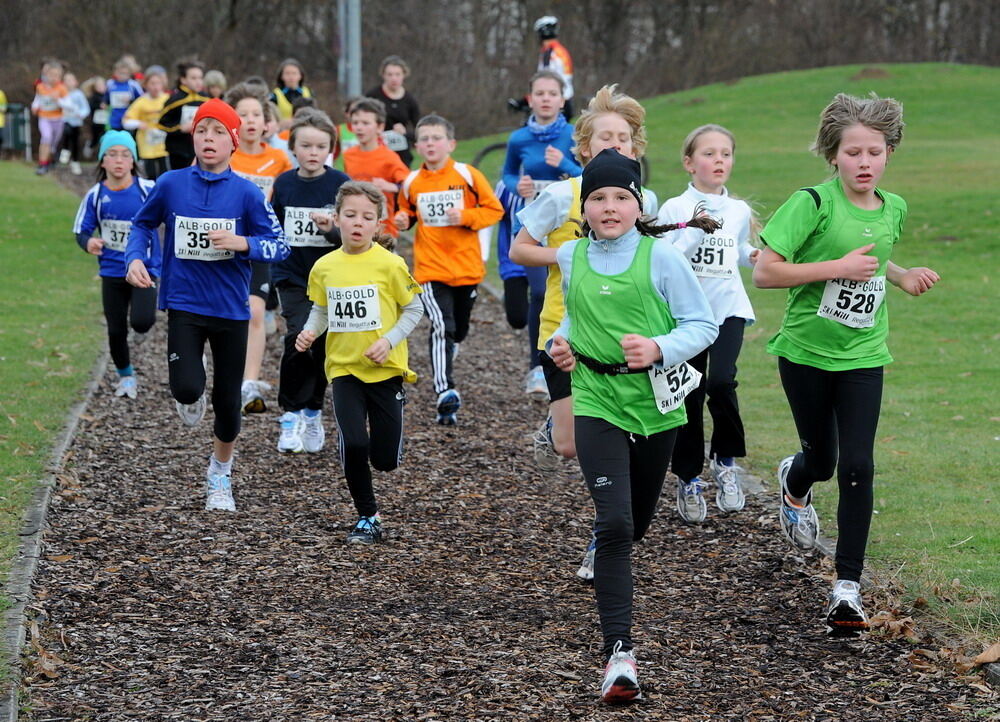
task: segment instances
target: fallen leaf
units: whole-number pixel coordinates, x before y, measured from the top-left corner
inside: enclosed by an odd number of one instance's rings
[[[60,563],[68,561],[72,559],[74,555],[68,554],[66,555],[52,555],[46,556],[46,559],[53,562]]]
[[[1000,642],[997,642],[988,648],[975,658],[974,662],[978,665],[986,664],[996,662],[1000,659]]]

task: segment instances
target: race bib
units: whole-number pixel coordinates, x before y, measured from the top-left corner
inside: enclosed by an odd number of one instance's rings
[[[447,218],[447,211],[453,207],[464,211],[464,190],[448,190],[434,192],[422,193],[418,195],[417,204],[421,222],[427,226],[441,227],[452,225]]]
[[[533,180],[532,183],[534,190],[534,198],[537,198],[545,188],[555,182],[551,180]]]
[[[202,218],[193,218],[176,215],[174,227],[174,254],[178,259],[208,261],[216,261],[234,258],[234,252],[229,250],[215,249],[208,237],[208,232],[214,230],[228,230],[235,233],[236,227],[236,219]]]
[[[690,392],[697,388],[702,377],[701,373],[685,362],[668,368],[659,369],[651,368],[648,372],[653,390],[657,408],[661,414],[665,414],[679,407]]]
[[[738,246],[735,237],[713,234],[705,234],[701,242],[690,259],[695,276],[710,278],[730,278],[737,275],[738,253]]]
[[[110,116],[110,112],[106,109],[97,109],[93,111],[93,121],[95,125],[106,125],[108,121]]]
[[[49,112],[56,111],[60,109],[59,101],[57,97],[46,95],[41,95],[39,101],[39,108],[43,111]]]
[[[111,107],[116,109],[127,108],[132,100],[132,95],[130,91],[112,91],[109,95]]]
[[[181,107],[181,125],[185,125],[192,122],[197,112],[199,106],[188,104]]]
[[[252,175],[238,171],[234,171],[237,175],[250,181],[261,191],[265,199],[269,200],[270,198],[275,178],[271,176]]]
[[[285,207],[284,232],[290,245],[300,247],[328,247],[333,245],[325,237],[310,216],[311,213],[325,213],[325,209],[319,208],[297,207]]]
[[[333,332],[355,332],[376,330],[382,327],[378,288],[375,284],[349,287],[327,287],[328,331]]]
[[[159,145],[164,143],[166,138],[166,132],[159,128],[151,128],[146,129],[146,141],[148,145],[154,146]]]
[[[125,251],[131,228],[131,221],[125,220],[104,219],[100,222],[102,238],[104,242],[104,248],[121,252]]]
[[[382,133],[382,137],[385,144],[389,149],[397,152],[407,150],[409,146],[406,136],[395,131],[387,130]]]
[[[831,279],[826,282],[824,292],[817,312],[818,316],[830,319],[852,328],[869,328],[875,325],[875,316],[885,297],[885,276],[877,276],[865,281],[853,281],[842,279]]]

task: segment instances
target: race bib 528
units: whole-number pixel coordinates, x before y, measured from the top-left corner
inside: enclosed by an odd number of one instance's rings
[[[100,222],[101,228],[102,238],[104,242],[104,248],[122,252],[125,251],[131,228],[131,221],[125,220],[105,219]]]
[[[823,295],[817,312],[818,316],[830,319],[852,328],[869,328],[874,326],[876,314],[884,299],[885,293],[885,276],[877,276],[865,281],[854,281],[842,279],[831,279],[826,282]]]
[[[178,259],[208,261],[216,261],[228,259],[234,257],[234,251],[213,248],[208,236],[209,232],[215,230],[226,230],[236,233],[236,219],[206,218],[193,218],[176,215],[174,227],[174,254]]]
[[[348,287],[326,287],[328,319],[328,331],[333,332],[355,332],[376,330],[382,327],[378,287],[374,284]]]
[[[424,225],[437,227],[453,225],[448,221],[447,214],[448,209],[454,208],[464,210],[464,190],[448,190],[443,191],[420,193],[417,202],[420,220]]]

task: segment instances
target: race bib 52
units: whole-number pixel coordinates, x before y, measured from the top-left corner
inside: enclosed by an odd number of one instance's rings
[[[665,414],[679,407],[683,402],[686,396],[699,386],[702,374],[685,362],[671,367],[661,369],[651,368],[648,372],[654,393],[656,405],[661,414]]]

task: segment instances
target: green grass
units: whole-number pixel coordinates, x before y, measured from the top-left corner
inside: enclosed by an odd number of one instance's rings
[[[0,163],[0,266],[4,278],[0,288],[0,427],[0,572],[6,574],[19,542],[22,515],[28,499],[47,466],[54,441],[63,428],[68,409],[80,399],[100,349],[105,346],[95,259],[85,255],[73,241],[71,230],[79,199],[47,178],[37,178],[29,167],[17,162]]]
[[[960,627],[988,638],[1000,633],[1000,490],[998,381],[997,266],[1000,226],[995,207],[1000,178],[1000,133],[994,120],[1000,113],[1000,69],[943,64],[885,65],[866,79],[855,79],[863,66],[841,67],[759,76],[644,100],[647,113],[651,185],[662,201],[681,192],[688,181],[678,159],[684,135],[701,123],[720,123],[734,132],[737,140],[736,163],[729,188],[752,202],[764,221],[795,189],[827,179],[825,163],[808,152],[821,110],[836,92],[888,94],[904,102],[907,126],[901,146],[892,159],[882,185],[907,199],[910,214],[894,259],[902,265],[928,265],[940,273],[943,281],[925,297],[913,298],[892,289],[890,348],[897,362],[888,366],[876,455],[876,509],[869,551],[875,566],[898,573],[912,594],[939,600],[947,617]],[[785,292],[750,290],[759,321],[749,328],[740,364],[740,395],[749,439],[749,464],[760,474],[771,478],[777,460],[795,450],[796,437],[774,362],[763,348],[780,324]],[[818,486],[818,504],[825,532],[835,533],[836,483]],[[469,161],[477,148],[498,136],[463,142],[457,157]],[[933,597],[934,588],[949,590]]]

